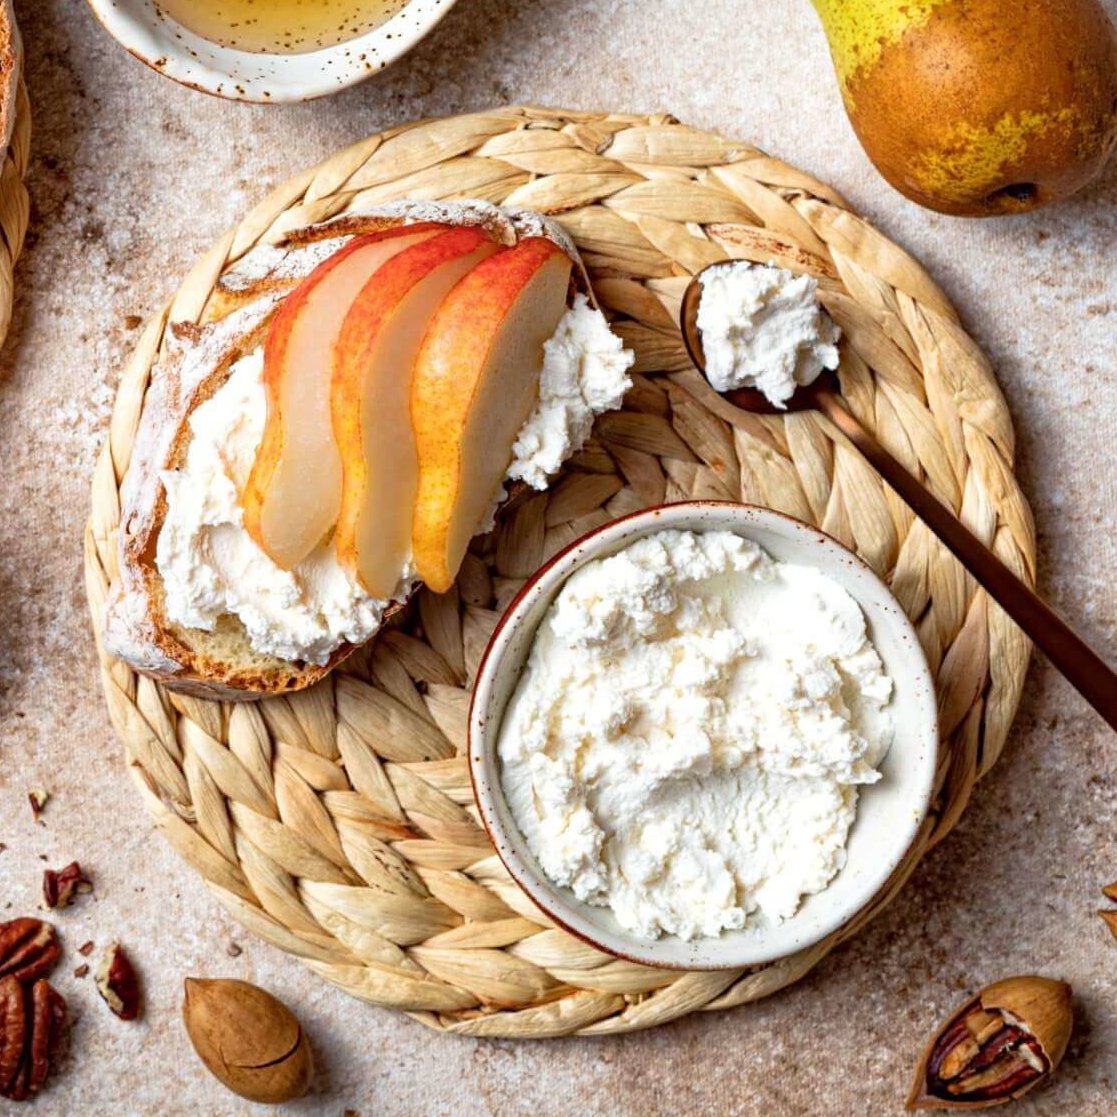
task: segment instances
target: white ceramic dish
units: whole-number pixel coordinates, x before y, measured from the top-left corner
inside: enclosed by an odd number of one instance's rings
[[[612,954],[654,966],[701,970],[743,967],[771,962],[822,941],[862,911],[886,884],[912,844],[928,810],[934,787],[939,743],[936,702],[932,677],[914,627],[887,587],[865,563],[821,530],[774,511],[748,505],[712,502],[695,502],[654,508],[605,525],[558,554],[528,582],[499,623],[479,669],[469,722],[469,764],[479,811],[501,859],[521,888],[549,917],[579,937]],[[621,929],[609,909],[587,905],[545,879],[517,828],[502,795],[496,745],[504,712],[517,684],[540,622],[566,578],[587,562],[613,554],[643,536],[662,530],[731,530],[759,544],[776,559],[815,566],[836,580],[857,600],[866,616],[872,638],[895,685],[892,710],[896,727],[895,741],[881,766],[881,782],[861,789],[857,817],[849,838],[846,865],[823,892],[807,897],[794,917],[776,926],[769,923],[687,943],[673,936],[647,941]]]
[[[361,81],[386,67],[425,37],[453,5],[456,0],[413,0],[384,24],[366,34],[331,47],[300,54],[267,54],[246,52],[221,46],[190,32],[162,13],[152,0],[89,0],[90,6],[106,30],[131,54],[158,72],[192,88],[230,99],[266,103],[302,101],[333,93]]]

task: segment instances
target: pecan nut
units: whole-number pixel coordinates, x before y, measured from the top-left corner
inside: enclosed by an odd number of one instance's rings
[[[47,975],[58,961],[61,955],[61,949],[53,925],[34,918],[22,917],[0,924],[0,978],[13,975],[21,984],[28,985]]]
[[[314,1057],[301,1024],[288,1007],[265,990],[245,982],[233,980],[208,980],[187,978],[182,1016],[191,1042],[204,1064],[225,1086],[241,1096],[264,1104],[278,1104],[299,1098],[309,1090],[314,1074]]]
[[[29,1080],[28,1087],[30,1095],[36,1093],[44,1083],[57,1054],[67,1017],[67,1008],[65,1000],[46,980],[39,980],[32,988],[31,994],[32,1006],[30,1041],[28,1051]]]
[[[974,1101],[989,1101],[1001,1094],[1010,1096],[1018,1090],[1029,1085],[1047,1072],[1047,1061],[1036,1038],[998,1013],[976,1008],[944,1034],[929,1063],[928,1074],[934,1093],[949,1098],[959,1098]]]
[[[69,906],[75,894],[92,892],[93,884],[85,875],[79,862],[75,861],[57,871],[48,868],[44,872],[42,889],[44,904],[47,909],[55,909]]]
[[[907,1107],[975,1109],[1004,1103],[1018,1098],[1051,1077],[1065,1052],[1073,1024],[1071,990],[1067,984],[1038,976],[1011,978],[988,987],[959,1009],[930,1041],[918,1068]]]
[[[45,1082],[57,1052],[66,1021],[66,1003],[45,979],[39,979],[27,990],[14,977],[0,979],[0,1095],[15,1101],[26,1100],[38,1092]]]
[[[111,943],[95,971],[95,981],[99,992],[115,1015],[126,1021],[134,1020],[140,1015],[141,997],[138,979],[133,966],[119,943]]]
[[[25,994],[22,985],[13,977],[0,978],[0,1096],[9,1096],[9,1091],[18,1074],[23,1057],[27,1027]]]

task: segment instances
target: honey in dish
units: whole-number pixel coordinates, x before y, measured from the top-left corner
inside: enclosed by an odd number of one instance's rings
[[[408,0],[157,0],[157,6],[164,14],[196,34],[221,45],[246,51],[272,53],[302,53],[338,44],[366,33],[384,22],[402,8]]]

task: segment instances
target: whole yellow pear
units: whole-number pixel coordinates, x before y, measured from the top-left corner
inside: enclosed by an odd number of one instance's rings
[[[854,128],[872,161],[892,185],[920,205],[952,215],[985,216],[1024,211],[1066,197],[1098,175],[1117,143],[1117,32],[1097,0],[813,0],[827,35],[846,108]]]

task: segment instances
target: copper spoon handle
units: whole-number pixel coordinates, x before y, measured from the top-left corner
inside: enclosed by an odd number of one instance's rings
[[[1112,728],[1117,729],[1117,674],[1032,590],[867,431],[831,390],[821,389],[815,393],[815,405],[822,411],[920,518]]]

